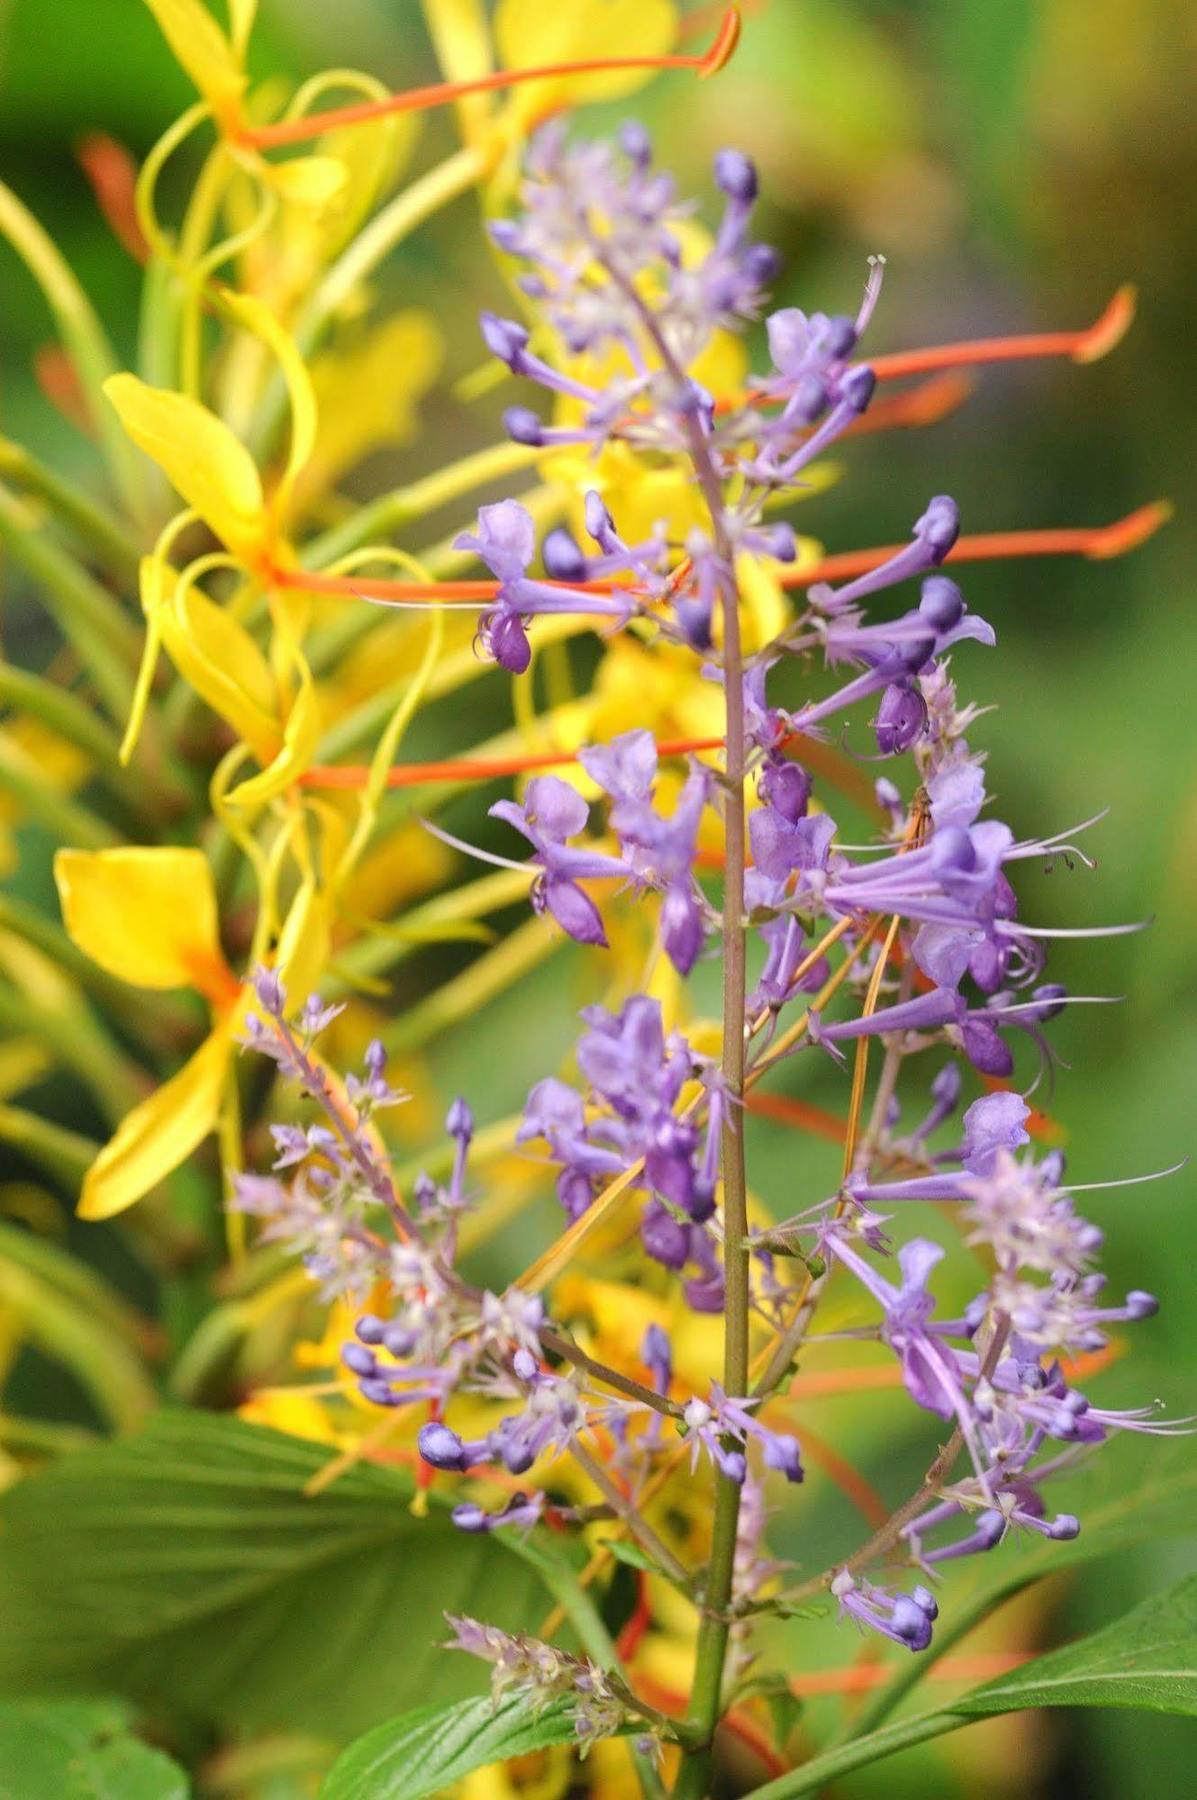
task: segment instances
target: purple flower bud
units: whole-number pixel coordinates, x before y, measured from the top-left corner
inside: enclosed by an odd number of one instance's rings
[[[1073,1539],[1080,1535],[1081,1528],[1079,1520],[1072,1514],[1060,1514],[1046,1526],[1046,1535],[1054,1541],[1065,1541]]]
[[[376,1346],[382,1344],[386,1327],[385,1322],[375,1314],[363,1314],[355,1323],[355,1333],[362,1344]]]
[[[512,1369],[518,1379],[527,1383],[534,1381],[539,1372],[539,1364],[535,1356],[526,1347],[519,1347],[512,1358]]]
[[[376,1374],[378,1365],[374,1354],[362,1344],[350,1342],[341,1347],[341,1360],[350,1371],[361,1377],[371,1377]]]
[[[774,247],[762,243],[749,245],[743,255],[741,267],[746,278],[754,287],[768,288],[780,273],[781,257]]]
[[[723,149],[717,153],[714,162],[714,172],[717,185],[729,198],[747,204],[754,202],[758,193],[758,179],[756,167],[749,157],[736,149]]]
[[[899,754],[909,749],[926,729],[928,718],[926,705],[920,693],[905,683],[892,683],[883,692],[874,723],[875,736],[880,753],[885,756]]]
[[[598,909],[588,895],[571,880],[561,877],[549,877],[543,884],[543,906],[569,936],[579,943],[606,948],[608,942]]]
[[[378,1081],[385,1072],[387,1061],[387,1052],[379,1039],[372,1039],[368,1044],[365,1051],[363,1060],[369,1076]]]
[[[481,1506],[471,1502],[463,1502],[454,1507],[451,1512],[451,1520],[455,1527],[468,1533],[483,1533],[490,1529],[491,1517]]]
[[[865,364],[851,369],[846,373],[840,385],[841,401],[854,412],[863,413],[870,403],[876,384],[874,371]]]
[[[1133,1290],[1126,1295],[1125,1311],[1129,1320],[1136,1322],[1152,1317],[1159,1311],[1159,1301],[1157,1297],[1143,1290]]]
[[[518,372],[529,336],[528,331],[515,321],[505,320],[490,312],[484,312],[480,318],[481,333],[488,350],[514,372]]]
[[[915,535],[924,541],[934,554],[937,561],[942,561],[953,546],[959,533],[959,510],[951,496],[941,495],[933,498],[915,525]]]
[[[418,1435],[418,1447],[421,1457],[432,1466],[446,1471],[465,1472],[470,1466],[466,1453],[466,1446],[460,1435],[442,1422],[429,1422],[422,1426]]]
[[[964,1049],[974,1067],[981,1073],[1004,1079],[1012,1074],[1014,1066],[1013,1055],[994,1025],[974,1014],[965,1019],[961,1032]]]
[[[253,980],[255,992],[260,1003],[268,1015],[278,1018],[283,1014],[286,998],[285,989],[275,970],[260,966],[254,971]]]
[[[509,436],[515,443],[538,448],[544,444],[544,425],[539,416],[529,408],[517,405],[506,409],[503,414],[503,425]]]
[[[661,909],[660,924],[662,945],[673,966],[683,976],[688,975],[701,953],[705,940],[705,930],[700,906],[689,886],[679,881],[667,890]]]
[[[638,169],[647,169],[652,160],[652,147],[650,138],[645,128],[639,121],[628,120],[621,125],[618,132],[618,141],[623,152]]]
[[[1057,1017],[1063,1009],[1067,993],[1066,987],[1060,983],[1046,983],[1034,988],[1031,999],[1036,1003],[1034,1011],[1022,1015],[1044,1024]]]
[[[491,653],[498,664],[510,673],[519,675],[527,671],[531,661],[531,647],[521,619],[517,614],[505,611],[491,615],[485,629],[486,640]]]
[[[763,527],[758,534],[762,547],[767,554],[784,563],[793,563],[797,556],[797,540],[792,527],[788,523],[784,523]]]
[[[418,1334],[409,1328],[398,1325],[391,1325],[386,1328],[383,1338],[383,1345],[393,1357],[402,1358],[410,1355],[418,1339]]]
[[[584,519],[586,530],[593,539],[600,544],[615,531],[614,521],[600,495],[591,489],[586,495],[584,505]]]
[[[446,1117],[445,1126],[446,1132],[451,1138],[458,1139],[468,1143],[474,1135],[475,1123],[472,1111],[466,1101],[458,1096],[451,1104]]]
[[[556,527],[547,534],[542,545],[542,560],[546,572],[551,579],[574,583],[584,581],[587,577],[589,565],[587,559],[571,533],[562,527]]]
[[[676,1220],[660,1201],[653,1201],[646,1207],[641,1221],[640,1234],[645,1249],[652,1258],[668,1268],[679,1270],[685,1265],[689,1254],[689,1229]]]
[[[919,612],[934,628],[937,633],[945,633],[952,630],[964,615],[965,603],[959,587],[950,579],[941,575],[928,577],[922,584]]]
[[[386,1407],[399,1407],[402,1403],[402,1397],[394,1391],[384,1378],[370,1377],[359,1381],[359,1391],[364,1399],[374,1405]]]

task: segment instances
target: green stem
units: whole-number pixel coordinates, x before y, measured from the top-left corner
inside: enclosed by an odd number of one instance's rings
[[[85,543],[100,561],[122,582],[135,586],[138,577],[139,545],[114,515],[20,444],[7,439],[0,439],[0,474],[12,479],[19,487],[43,500],[61,521]]]

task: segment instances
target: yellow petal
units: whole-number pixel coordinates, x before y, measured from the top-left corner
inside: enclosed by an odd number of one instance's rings
[[[282,742],[282,728],[277,716],[275,684],[265,657],[246,629],[223,608],[210,600],[194,583],[177,584],[173,599],[156,614],[164,645],[179,672],[208,705],[250,746],[263,766],[275,757]]]
[[[110,1141],[101,1150],[83,1180],[78,1208],[79,1217],[95,1221],[111,1217],[139,1200],[182,1163],[215,1128],[234,1037],[231,1020],[214,1031],[182,1069],[127,1115]]]
[[[265,503],[257,470],[247,450],[221,420],[200,403],[180,393],[150,387],[131,374],[122,372],[104,382],[104,391],[133,441],[160,467],[180,495],[196,511],[234,555],[251,560],[264,548],[266,537]]]
[[[348,179],[348,172],[343,162],[334,156],[310,155],[275,164],[264,162],[261,166],[265,180],[285,200],[319,212],[341,196]]]
[[[513,68],[555,64],[604,56],[655,57],[669,52],[677,37],[678,13],[671,0],[568,0],[567,4],[551,4],[549,0],[500,0],[494,20],[495,39],[503,65]],[[563,77],[530,83],[513,91],[511,103],[512,122],[522,131],[563,106],[620,98],[635,91],[651,78],[651,70],[617,70],[588,75]]]
[[[238,102],[246,84],[246,76],[230,43],[200,0],[146,0],[174,54],[201,94],[219,115],[228,118],[236,115]],[[250,20],[241,16],[248,10],[240,4],[234,19],[241,40]]]
[[[215,893],[208,862],[198,849],[169,847],[124,847],[97,851],[63,849],[57,853],[54,866],[66,930],[75,944],[108,972],[137,986],[155,989],[195,986],[211,991],[214,974],[226,971],[219,942]]]
[[[438,377],[444,359],[444,341],[436,322],[425,312],[410,309],[395,315],[348,350],[326,353],[315,360],[311,373],[320,421],[314,452],[300,486],[303,497],[332,486],[346,471],[378,447],[407,443],[416,429],[415,404]]]
[[[239,807],[255,807],[266,803],[294,783],[312,761],[322,728],[321,713],[313,682],[303,658],[296,658],[300,674],[300,687],[286,724],[282,745],[274,759],[260,773],[242,782],[227,795],[228,803]]]
[[[281,515],[296,477],[311,456],[317,425],[316,403],[309,374],[296,342],[266,305],[255,296],[235,293],[226,289],[221,293],[222,303],[239,318],[248,330],[265,342],[278,361],[288,392],[291,410],[291,433],[288,460],[272,503],[275,513]]]

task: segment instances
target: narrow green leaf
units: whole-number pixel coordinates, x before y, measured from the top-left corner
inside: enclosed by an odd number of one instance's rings
[[[494,1708],[489,1700],[477,1699],[447,1708],[425,1707],[407,1714],[366,1734],[340,1757],[320,1790],[321,1800],[417,1800],[435,1794],[479,1768],[548,1747],[576,1741],[571,1717],[560,1704],[535,1715],[528,1700],[512,1698]]]
[[[145,1744],[132,1734],[128,1707],[118,1700],[82,1700],[78,1701],[22,1701],[0,1704],[0,1795],[6,1800],[187,1800],[191,1787],[183,1770],[164,1753]]]

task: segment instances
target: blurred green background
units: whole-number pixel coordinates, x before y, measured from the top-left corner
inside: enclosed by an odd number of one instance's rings
[[[965,530],[1104,523],[1163,493],[1178,501],[1178,518],[1127,560],[1018,562],[967,571],[969,602],[998,627],[998,651],[968,660],[965,693],[996,708],[977,728],[1002,814],[1029,836],[1111,808],[1089,841],[1098,871],[1057,869],[1024,885],[1027,915],[1075,924],[1155,916],[1155,929],[1137,938],[1061,945],[1051,971],[1079,992],[1126,995],[1120,1008],[1075,1008],[1054,1029],[1064,1060],[1052,1108],[1066,1122],[1072,1173],[1091,1181],[1158,1167],[1192,1152],[1197,1058],[1197,623],[1193,489],[1193,296],[1197,286],[1197,11],[1188,0],[778,0],[749,7],[742,50],[719,81],[697,90],[683,78],[658,82],[637,105],[684,187],[710,196],[709,157],[724,142],[750,150],[763,168],[762,235],[784,248],[783,302],[851,312],[870,252],[885,254],[889,272],[869,348],[1088,324],[1122,281],[1138,284],[1141,311],[1129,340],[1094,368],[1043,362],[984,372],[969,405],[933,430],[864,440],[845,457],[845,478],[801,517],[831,550],[900,539],[930,493],[947,489],[959,499]],[[52,229],[123,349],[133,341],[138,272],[102,224],[72,150],[84,130],[106,129],[141,155],[192,95],[139,0],[9,0],[0,6],[0,155],[4,177]],[[1091,1712],[1061,1717],[1022,1745],[1028,1760],[976,1757],[966,1773],[926,1750],[851,1791],[1131,1795],[1188,1790],[1192,1732],[1178,1721]],[[1174,1414],[1190,1410],[1197,1381],[1197,1226],[1190,1170],[1164,1183],[1090,1196],[1090,1210],[1108,1232],[1112,1286],[1158,1290],[1165,1307],[1103,1384],[1110,1405],[1162,1396]],[[415,0],[263,0],[253,64],[299,76],[329,64],[365,66],[398,87],[427,78],[432,66]],[[445,1085],[487,1079],[486,1116],[507,1111],[573,1031],[552,970],[433,1051]],[[450,376],[477,365],[476,310],[491,294],[467,201],[418,238],[385,272],[388,290],[436,309],[448,336]],[[2,249],[1,429],[86,479],[88,450],[39,395],[30,364],[49,327],[41,302],[9,251]],[[1064,1591],[1054,1630],[1066,1635],[1103,1621],[1191,1564],[1193,1550],[1171,1543],[1137,1552]],[[437,461],[442,444],[487,441],[491,426],[447,400],[429,408],[426,442],[366,468],[363,492]],[[18,583],[1,620],[7,649],[37,660],[37,610]],[[757,1182],[783,1211],[787,1150],[763,1131]],[[559,1002],[546,1036],[507,1056],[537,991]],[[420,155],[448,147],[450,122],[432,119]],[[1122,1465],[1135,1470],[1156,1448],[1136,1441]],[[503,1093],[493,1090],[495,1042],[504,1043]]]

